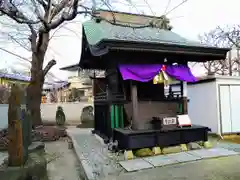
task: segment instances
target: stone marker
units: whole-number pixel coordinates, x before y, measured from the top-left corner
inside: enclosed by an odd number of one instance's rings
[[[8,160],[9,166],[20,166],[24,164],[23,154],[23,150],[22,127],[20,119],[21,117],[21,104],[20,106],[21,100],[21,91],[20,87],[14,84],[13,84],[11,88],[11,93],[9,98],[8,119],[8,134],[9,138],[8,153],[9,157]]]

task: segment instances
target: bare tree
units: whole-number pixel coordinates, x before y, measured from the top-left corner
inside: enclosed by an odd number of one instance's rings
[[[237,71],[237,75],[240,76],[240,58],[239,54],[240,44],[240,25],[236,25],[232,26],[227,26],[223,28],[221,27],[217,27],[218,30],[220,35],[222,35],[219,37],[225,41],[228,41],[229,45],[232,49],[236,50],[236,54],[235,57],[232,57],[230,53],[230,55],[228,63],[229,65],[229,75],[233,75],[235,71],[236,73]]]
[[[94,8],[84,6],[82,0],[0,0],[0,23],[2,24],[9,25],[8,21],[13,22],[14,26],[12,25],[7,28],[10,29],[16,33],[14,35],[7,32],[8,38],[10,38],[18,44],[25,48],[29,46],[32,54],[31,61],[31,81],[27,91],[27,106],[30,111],[33,121],[33,125],[38,125],[42,123],[41,118],[40,109],[42,90],[45,76],[51,68],[53,66],[56,64],[56,60],[52,60],[43,68],[44,58],[49,45],[50,34],[53,30],[57,28],[65,22],[73,20],[78,14],[89,15],[94,16],[93,10]],[[103,4],[108,5],[109,1],[100,0]],[[95,6],[96,2],[93,0],[93,3],[90,3]],[[26,37],[28,37],[28,41],[26,44]],[[20,36],[21,34],[23,38],[21,40]]]
[[[55,60],[50,61],[44,69],[43,64],[45,55],[49,44],[50,35],[50,31],[57,28],[61,24],[66,21],[70,21],[76,17],[78,13],[87,13],[86,10],[78,12],[79,0],[61,0],[57,1],[51,0],[47,1],[43,0],[31,0],[27,1],[12,0],[2,0],[1,2],[0,11],[3,18],[9,18],[14,21],[18,24],[28,28],[29,30],[29,40],[32,54],[31,67],[31,81],[27,91],[27,106],[31,113],[31,115],[35,125],[41,124],[40,104],[41,100],[42,89],[44,81],[45,76],[51,68],[53,66],[57,63]]]
[[[234,47],[239,49],[240,47],[240,25],[236,25],[232,26],[220,27],[220,26],[215,29],[217,29],[219,33],[219,37],[225,41],[228,41],[228,45],[229,43],[230,47]]]
[[[207,33],[205,33],[201,36],[199,36],[200,41],[205,44],[207,44],[211,46],[222,47],[229,47],[233,49],[239,48],[240,40],[238,29],[240,26],[235,26],[237,27],[225,28],[218,27],[211,31]],[[232,76],[237,71],[239,71],[237,67],[240,65],[240,60],[238,57],[234,57],[232,51],[233,53],[233,50],[228,53],[228,55],[227,59],[220,60],[216,61],[212,61],[204,63],[202,63],[202,65],[206,70],[207,75],[215,75],[213,74],[222,75],[228,75]]]

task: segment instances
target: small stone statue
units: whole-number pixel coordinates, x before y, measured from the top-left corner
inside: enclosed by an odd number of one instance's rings
[[[57,107],[56,116],[56,124],[59,126],[64,126],[66,119],[63,109],[61,106],[59,106]]]
[[[81,123],[82,123],[85,124],[83,123],[88,123],[92,121],[94,121],[93,107],[91,106],[87,106],[82,109],[81,118],[80,116]]]

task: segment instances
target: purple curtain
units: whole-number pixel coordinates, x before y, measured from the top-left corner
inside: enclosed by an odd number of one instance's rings
[[[147,82],[153,79],[160,71],[163,65],[161,64],[140,65],[129,65],[123,64],[125,65],[119,65],[119,69],[122,76],[123,80],[133,80],[143,82]],[[196,82],[197,80],[193,75],[191,72],[190,68],[186,65],[168,65],[166,66],[166,70],[165,72],[170,76],[171,76],[176,79],[181,81],[192,82]]]
[[[174,65],[170,66],[166,66],[166,73],[170,76],[174,77],[177,80],[189,82],[196,82],[197,80],[197,78],[193,76],[193,75],[190,69],[187,65]]]
[[[126,65],[119,65],[119,69],[122,76],[123,80],[133,80],[143,82],[147,82],[151,80],[158,74],[162,67],[162,65],[161,64],[139,65],[128,65],[124,64]]]

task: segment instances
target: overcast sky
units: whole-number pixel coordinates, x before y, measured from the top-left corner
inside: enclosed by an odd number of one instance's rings
[[[223,1],[215,0],[188,0],[188,1],[168,14],[166,15],[169,17],[174,28],[173,31],[187,38],[194,40],[198,40],[198,35],[209,31],[219,25],[228,25],[240,23],[239,19],[240,15],[239,9],[240,5],[240,0],[221,0]],[[69,23],[55,33],[50,43],[49,49],[47,53],[45,64],[54,57],[57,61],[57,65],[51,70],[59,79],[63,80],[67,79],[68,73],[59,70],[60,67],[71,65],[79,62],[81,45],[81,24],[82,18],[77,18],[75,22]],[[161,15],[170,10],[183,1],[184,0],[132,0],[133,4],[136,4],[135,7],[128,7],[118,3],[114,4],[116,10],[122,11],[141,12],[151,15]],[[0,68],[11,66],[16,68],[23,67],[22,63],[18,58],[0,50],[0,54],[1,58],[0,63]],[[31,57],[31,53],[16,45],[0,41],[0,47],[2,47],[27,58]],[[199,74],[203,72],[198,68],[194,70],[194,74]],[[148,2],[149,6],[147,5],[146,1]]]

